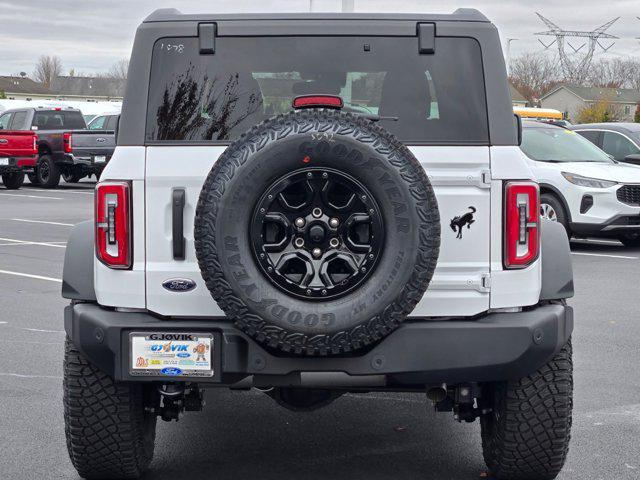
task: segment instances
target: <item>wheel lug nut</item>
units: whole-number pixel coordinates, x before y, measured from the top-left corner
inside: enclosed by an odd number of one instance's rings
[[[324,179],[328,178],[328,175],[325,171],[322,175],[322,178],[326,178]]]
[[[319,208],[317,207],[313,209],[312,212],[313,217],[318,218],[320,218],[322,215],[322,210]]]
[[[322,252],[320,248],[314,248],[312,251],[312,255],[317,258],[321,256],[322,254]]]
[[[301,217],[300,217],[295,220],[295,225],[300,228],[302,228],[305,224],[305,219]]]
[[[337,238],[332,238],[329,243],[332,248],[334,248],[338,247],[340,242],[339,241]]]
[[[294,241],[294,245],[298,248],[302,248],[304,245],[304,239],[301,237],[297,237]]]
[[[311,295],[311,293],[312,293],[310,289],[307,289],[306,292],[307,295]]]
[[[336,218],[332,218],[329,220],[329,224],[332,228],[336,228],[339,224],[339,220]]]
[[[321,295],[325,295],[327,294],[327,290],[325,289],[323,289],[321,293],[323,294]]]
[[[312,178],[313,176],[314,175],[310,172],[308,172],[307,175],[308,178]]]

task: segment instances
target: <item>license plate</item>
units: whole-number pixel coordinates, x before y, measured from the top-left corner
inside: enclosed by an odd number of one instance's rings
[[[182,377],[214,377],[213,351],[215,344],[212,334],[198,333],[135,333],[130,333],[130,375],[149,376]]]
[[[106,156],[94,156],[94,163],[105,163],[106,161]]]
[[[0,166],[8,166],[9,164],[9,158],[0,158]]]

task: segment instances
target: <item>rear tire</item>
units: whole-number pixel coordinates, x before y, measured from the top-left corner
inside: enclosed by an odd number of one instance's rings
[[[28,173],[27,176],[31,184],[35,185],[39,185],[39,183],[36,172],[35,171],[32,173]]]
[[[36,170],[36,174],[38,182],[43,188],[53,188],[57,187],[60,181],[60,173],[59,168],[55,163],[50,155],[44,155],[40,157]]]
[[[23,185],[24,181],[24,173],[20,172],[15,172],[13,173],[7,173],[2,175],[2,181],[6,189],[10,190],[19,189]]]
[[[570,341],[545,365],[536,372],[519,380],[492,384],[484,388],[493,408],[492,412],[481,417],[482,442],[484,459],[494,477],[500,480],[550,480],[555,478],[563,467],[568,450],[572,420],[573,390],[572,361],[572,346]]]
[[[79,174],[72,172],[68,172],[70,173],[64,173],[63,172],[62,177],[66,183],[77,183],[84,177]]]
[[[65,431],[68,451],[72,462],[81,477],[88,479],[135,479],[141,476],[152,460],[155,440],[156,416],[152,413],[145,412],[145,391],[142,384],[130,383],[119,383],[90,363],[76,348],[68,337],[65,343],[64,375],[63,390]]]
[[[541,217],[549,219],[547,220],[555,221],[563,225],[568,237],[571,238],[572,234],[569,225],[568,216],[562,203],[554,194],[546,193],[541,195],[540,201],[541,209]]]

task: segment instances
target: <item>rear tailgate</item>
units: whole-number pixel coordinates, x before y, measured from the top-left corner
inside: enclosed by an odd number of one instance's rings
[[[73,155],[80,158],[88,158],[93,159],[97,157],[105,157],[104,160],[107,161],[111,158],[115,149],[115,134],[113,130],[81,130],[81,131],[71,131],[71,146]]]
[[[36,153],[37,149],[34,150],[36,134],[31,131],[0,131],[0,157],[31,157]]]

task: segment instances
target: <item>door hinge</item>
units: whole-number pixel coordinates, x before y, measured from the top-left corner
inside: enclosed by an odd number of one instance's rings
[[[492,181],[491,174],[490,170],[483,170],[481,173],[481,180],[484,185],[490,186]]]
[[[491,275],[488,273],[484,273],[486,274],[482,274],[480,284],[482,293],[483,292],[490,292],[491,288]]]

